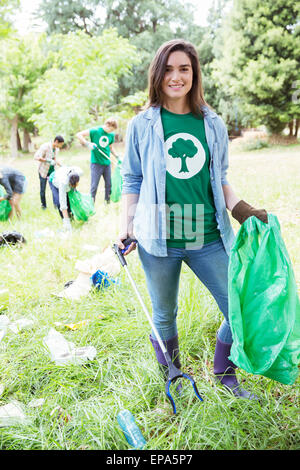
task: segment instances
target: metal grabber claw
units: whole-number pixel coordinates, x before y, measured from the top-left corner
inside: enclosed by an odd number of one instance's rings
[[[190,381],[193,387],[196,397],[201,401],[203,401],[199,393],[195,382],[193,378],[189,375],[184,373],[174,365],[168,352],[154,324],[150,315],[140,294],[138,290],[135,282],[130,273],[125,259],[124,254],[128,247],[132,243],[137,243],[136,239],[128,238],[122,242],[126,248],[122,250],[115,244],[113,246],[114,251],[118,257],[121,264],[125,269],[133,288],[152,328],[157,340],[166,360],[168,368],[168,379],[165,386],[165,391],[168,398],[172,406],[174,414],[176,414],[176,407],[175,402],[170,391],[170,387],[172,383],[176,381],[178,378],[182,379],[186,379]]]

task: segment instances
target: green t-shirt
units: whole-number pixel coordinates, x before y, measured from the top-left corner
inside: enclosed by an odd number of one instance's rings
[[[216,212],[210,180],[209,164],[210,158],[209,150],[206,138],[203,117],[196,117],[191,113],[182,115],[172,113],[162,108],[161,115],[164,132],[166,163],[166,196],[167,218],[167,247],[181,247],[189,249],[217,240],[220,236],[215,215]]]
[[[114,142],[115,134],[113,133],[107,133],[102,127],[96,128],[90,129],[90,140],[97,145],[98,148],[91,150],[91,163],[97,163],[103,165],[110,165],[110,145]]]

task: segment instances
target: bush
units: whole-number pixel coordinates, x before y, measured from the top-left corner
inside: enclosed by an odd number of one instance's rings
[[[249,141],[244,144],[243,149],[248,151],[257,150],[264,148],[269,147],[269,143],[264,140],[256,139],[255,140]]]

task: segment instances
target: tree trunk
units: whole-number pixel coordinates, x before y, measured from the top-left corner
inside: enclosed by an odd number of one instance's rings
[[[22,148],[21,141],[18,129],[17,130],[17,147],[18,151],[22,151]]]
[[[289,137],[292,137],[293,135],[293,130],[294,122],[293,120],[288,123],[289,131]]]
[[[23,132],[23,151],[25,152],[29,152],[29,145],[31,142],[31,140],[29,132],[28,133],[27,129],[24,129]]]
[[[11,145],[11,158],[13,158],[13,159],[18,157],[18,143],[17,139],[18,131],[18,115],[15,115],[11,122],[11,137],[10,141]]]
[[[295,126],[294,137],[296,137],[297,139],[298,135],[298,131],[300,123],[300,119],[296,119],[295,122]]]

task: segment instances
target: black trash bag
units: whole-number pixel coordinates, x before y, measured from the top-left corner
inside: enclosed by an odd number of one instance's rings
[[[26,243],[26,241],[24,237],[21,233],[14,231],[8,231],[0,234],[0,246],[4,246],[8,244],[16,245],[17,244]]]

